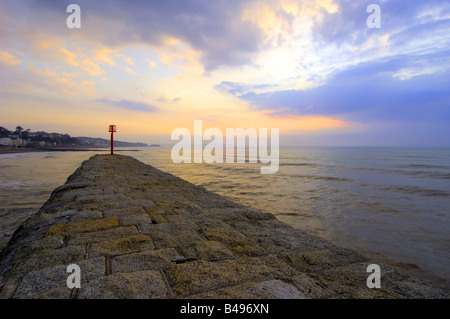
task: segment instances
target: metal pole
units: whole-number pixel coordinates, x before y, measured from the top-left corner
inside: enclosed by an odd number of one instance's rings
[[[113,132],[111,132],[111,155],[113,155],[114,154],[113,149]]]

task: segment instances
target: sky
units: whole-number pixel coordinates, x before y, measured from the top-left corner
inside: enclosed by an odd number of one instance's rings
[[[194,120],[203,120],[203,130],[213,126],[225,132],[225,128],[280,128],[280,146],[450,146],[450,1],[422,0],[348,0],[181,0],[177,1],[59,0],[0,0],[0,125],[12,130],[18,125],[36,131],[68,133],[72,136],[108,137],[108,124],[118,125],[115,139],[149,143],[170,143],[171,131],[182,126],[193,131]],[[66,7],[72,3],[79,5],[81,12],[81,28],[68,29]],[[366,21],[372,13],[366,10],[371,3],[380,6],[381,28],[369,28]]]

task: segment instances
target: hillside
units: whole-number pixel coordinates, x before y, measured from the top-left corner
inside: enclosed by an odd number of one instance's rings
[[[86,146],[103,147],[109,147],[110,145],[110,140],[105,139],[101,138],[81,137],[76,137],[76,138],[81,144],[82,145]],[[114,146],[117,147],[147,147],[150,145],[143,143],[134,143],[114,140]]]

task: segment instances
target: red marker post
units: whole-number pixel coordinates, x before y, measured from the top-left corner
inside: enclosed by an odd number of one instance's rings
[[[116,125],[109,125],[109,131],[111,134],[111,155],[115,154],[113,152],[113,135],[115,131],[116,133]]]

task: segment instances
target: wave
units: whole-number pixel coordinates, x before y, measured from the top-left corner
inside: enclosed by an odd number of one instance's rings
[[[312,167],[316,167],[314,168],[321,167],[325,167],[326,165],[317,164],[313,163],[280,163],[279,166],[298,166],[305,167],[303,166]]]
[[[396,174],[410,176],[426,177],[430,178],[441,179],[449,179],[450,177],[450,172],[446,172],[424,171],[410,170],[396,169],[392,169],[372,168],[353,168],[353,170],[366,171],[375,172],[383,174]],[[436,168],[436,165],[435,167],[432,168]],[[450,169],[450,167],[447,168]]]
[[[389,185],[391,186],[388,186],[382,187],[383,190],[388,191],[393,191],[402,192],[408,194],[420,195],[425,196],[440,196],[445,197],[450,196],[450,192],[448,191],[442,190],[430,189],[414,186]]]
[[[429,156],[413,155],[404,155],[402,156],[398,156],[401,158],[413,158],[428,159],[432,159],[437,158],[433,156]]]
[[[435,165],[425,164],[408,164],[404,165],[400,165],[396,167],[401,168],[416,168],[433,169],[450,169],[450,166]]]
[[[353,180],[348,178],[336,177],[329,176],[309,175],[302,175],[288,174],[284,174],[280,176],[284,176],[296,178],[302,178],[314,180],[332,181],[337,182],[352,182]]]
[[[284,212],[280,213],[275,213],[276,216],[300,216],[300,214],[299,213],[289,212],[282,213]]]

